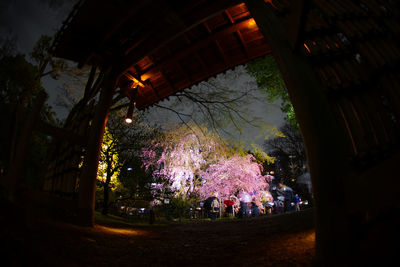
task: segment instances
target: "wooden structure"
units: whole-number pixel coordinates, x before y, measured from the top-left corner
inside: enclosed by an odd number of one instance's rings
[[[136,102],[136,108],[141,109],[147,108],[153,104],[183,89],[200,82],[212,76],[256,58],[270,53],[270,49],[245,4],[237,1],[216,1],[212,3],[208,1],[190,1],[183,5],[180,0],[175,2],[157,1],[146,1],[138,5],[136,2],[128,3],[123,1],[119,4],[109,3],[95,4],[90,1],[84,1],[77,14],[74,18],[59,34],[54,53],[57,56],[76,61],[82,65],[87,64],[99,66],[114,66],[120,70],[120,74],[124,74],[119,80],[117,86],[121,88],[123,93]],[[96,12],[87,17],[94,5],[96,5]],[[154,5],[158,7],[149,13],[148,8]],[[80,28],[79,35],[76,31],[76,27]],[[101,20],[105,25],[98,25]]]
[[[272,52],[284,77],[301,129],[309,162],[316,204],[316,238],[317,260],[332,265],[345,265],[349,259],[369,259],[374,255],[386,255],[379,246],[387,247],[391,238],[392,215],[399,211],[399,185],[397,165],[400,160],[399,141],[400,119],[400,2],[393,0],[248,0],[240,1],[216,0],[166,1],[167,0],[125,1],[85,0],[78,3],[56,38],[53,55],[78,62],[81,66],[88,64],[100,69],[104,75],[100,97],[88,135],[88,144],[80,178],[79,209],[81,218],[89,224],[93,221],[94,192],[100,146],[111,101],[116,91],[130,98],[139,109],[144,109],[173,94],[216,74],[255,58]],[[381,183],[384,189],[378,191],[376,185]]]
[[[86,146],[86,142],[85,138],[87,135],[89,121],[92,119],[93,102],[87,106],[72,120],[64,126],[64,129],[69,131],[69,135],[74,134],[77,136],[76,140],[68,140],[59,136],[55,137],[48,156],[48,164],[43,179],[43,190],[59,196],[63,198],[75,200],[78,198],[79,184],[80,168],[84,155],[84,147]]]

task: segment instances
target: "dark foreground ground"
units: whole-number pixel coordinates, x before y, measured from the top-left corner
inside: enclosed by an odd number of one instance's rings
[[[148,226],[134,226],[126,224],[99,220],[94,228],[81,227],[71,224],[46,220],[36,220],[28,224],[20,221],[3,226],[1,232],[1,243],[7,247],[1,251],[2,266],[311,266],[313,261],[315,245],[315,235],[313,223],[313,210],[309,209],[300,212],[278,215],[265,216],[243,220],[190,222]]]

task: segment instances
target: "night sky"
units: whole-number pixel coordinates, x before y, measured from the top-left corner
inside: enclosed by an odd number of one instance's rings
[[[68,14],[72,6],[77,0],[1,0],[0,3],[0,32],[2,39],[6,36],[15,37],[18,45],[19,52],[24,53],[28,53],[32,50],[33,46],[41,34],[53,35],[57,31]]]
[[[63,22],[67,17],[76,0],[0,0],[0,41],[4,38],[13,39],[16,44],[16,48],[19,53],[27,54],[26,58],[29,62],[30,59],[28,55],[32,50],[37,40],[43,35],[53,36],[61,26]],[[66,117],[68,113],[66,109],[55,105],[60,84],[50,78],[45,77],[41,80],[49,96],[49,103],[57,113],[58,117],[62,119]]]

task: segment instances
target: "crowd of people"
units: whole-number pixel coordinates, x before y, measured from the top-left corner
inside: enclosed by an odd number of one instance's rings
[[[261,215],[285,213],[285,212],[300,211],[300,207],[301,199],[297,193],[296,195],[291,188],[281,185],[271,190],[271,196],[267,197],[261,201],[257,200],[254,196],[252,197],[248,194],[245,193],[238,197],[232,196],[228,199],[223,200],[219,199],[215,196],[209,198],[205,201],[204,208],[208,213],[208,217],[214,220],[220,215],[227,217],[235,217],[239,218],[254,217]]]

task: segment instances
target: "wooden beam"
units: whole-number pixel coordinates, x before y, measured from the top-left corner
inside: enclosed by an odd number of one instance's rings
[[[218,40],[215,40],[214,42],[219,52],[220,53],[226,67],[227,66],[229,65],[228,59]],[[210,28],[205,21],[203,24],[209,34],[211,34],[211,32],[212,32]]]
[[[154,94],[156,95],[157,99],[161,99],[161,97],[158,92],[154,87],[150,80],[148,80],[149,85],[151,88]]]
[[[89,94],[90,96],[90,91],[92,87],[94,80],[97,68],[97,66],[92,66],[90,72],[89,77],[85,86],[84,93],[84,98],[88,98]]]
[[[95,202],[96,182],[101,145],[102,143],[108,116],[116,86],[116,84],[119,73],[111,72],[106,75],[100,94],[99,104],[97,104],[95,113],[89,133],[88,139],[88,143],[80,177],[80,183],[78,205],[78,220],[81,225],[92,226],[94,225],[94,212]]]
[[[93,101],[89,103],[89,108],[92,108],[94,104],[94,100],[92,98],[97,94],[104,77],[104,73],[102,70],[97,77],[96,80],[91,88],[86,93],[86,89],[85,91],[84,98],[83,98],[75,105],[73,107],[66,119],[64,125],[66,127],[68,127],[78,113],[81,112],[88,107],[88,105],[87,107],[89,101],[92,100]]]
[[[158,63],[151,66],[147,69],[143,71],[145,73],[155,69],[165,68],[174,62],[178,61],[183,58],[189,55],[194,53],[201,48],[209,44],[217,41],[227,34],[232,34],[243,28],[248,27],[248,23],[253,19],[251,18],[244,20],[214,33],[206,38],[192,44],[191,46],[184,50],[179,51],[176,53],[171,55],[162,61],[158,62]]]
[[[188,83],[191,83],[191,78],[179,62],[177,59],[174,63],[180,71],[182,73],[183,73]],[[167,50],[170,56],[170,58],[172,54],[169,48],[167,48]],[[159,70],[164,68],[157,67],[158,71]]]
[[[242,2],[239,0],[221,0],[219,1],[214,1],[210,3],[208,2],[200,8],[182,18],[185,21],[191,21],[186,25],[172,25],[167,29],[161,25],[159,27],[158,34],[153,36],[145,40],[138,46],[123,57],[116,59],[114,66],[118,66],[119,73],[123,73],[132,65],[136,63],[144,57],[149,55],[155,51],[189,30],[210,18],[223,11]]]
[[[173,89],[171,90],[175,92],[177,90],[173,82],[172,81],[163,69],[160,70],[160,71],[164,78],[167,81],[168,85]],[[161,97],[157,94],[156,93],[156,97],[160,99]],[[154,89],[153,87],[153,91],[155,91]]]
[[[198,51],[194,51],[194,55],[196,58],[200,63],[205,72],[209,73],[209,70],[207,66],[204,61],[198,53]],[[191,46],[192,44],[190,40],[189,39],[185,33],[184,35],[183,35],[188,46]]]
[[[219,41],[217,40],[214,41],[214,42],[217,48],[220,53],[225,65],[225,66],[229,66],[229,60]]]
[[[205,28],[210,35],[212,32],[210,28],[207,23],[208,22],[203,22],[202,24]]]
[[[236,31],[235,33],[237,36],[242,47],[244,52],[247,55],[245,56],[249,56],[249,51],[246,44],[240,31],[240,30]]]
[[[225,10],[224,13],[228,19],[231,24],[234,24],[234,20],[228,10]]]
[[[176,61],[175,63],[176,65],[179,69],[185,76],[187,81],[189,82],[187,83],[192,83],[192,80],[188,73],[186,72],[184,68],[183,68],[181,63],[178,62],[180,61]]]
[[[203,59],[198,53],[196,50],[195,55],[196,59],[199,61],[202,67],[208,75],[209,72],[209,69],[207,65],[205,63]]]

